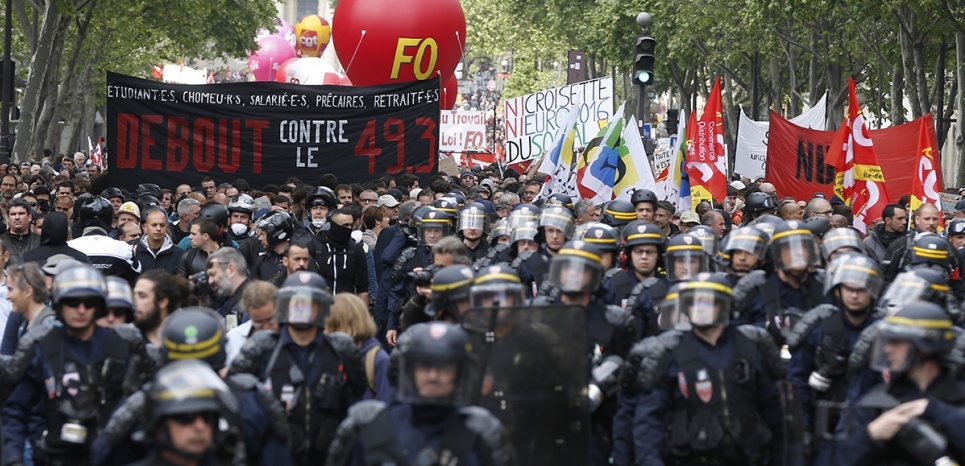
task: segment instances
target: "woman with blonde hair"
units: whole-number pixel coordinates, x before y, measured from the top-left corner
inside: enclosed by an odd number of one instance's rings
[[[386,402],[392,402],[395,398],[395,388],[388,382],[387,375],[389,356],[375,337],[376,325],[369,312],[366,303],[355,294],[347,293],[339,293],[334,296],[334,303],[331,307],[329,316],[326,321],[325,333],[343,332],[351,336],[359,347],[366,371],[368,383],[368,389],[362,399],[375,399]]]

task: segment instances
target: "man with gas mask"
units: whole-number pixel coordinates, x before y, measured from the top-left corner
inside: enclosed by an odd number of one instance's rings
[[[251,228],[255,207],[253,198],[247,194],[241,194],[230,202],[227,207],[230,223],[227,235],[229,245],[233,240],[245,258],[247,264],[253,264],[261,251],[261,247],[258,238],[252,234]]]
[[[348,416],[339,427],[337,437],[332,443],[326,465],[333,466],[382,464],[455,464],[473,466],[491,465],[498,466],[514,464],[511,449],[505,439],[500,422],[484,409],[469,405],[474,379],[467,335],[459,326],[441,321],[414,325],[399,340],[398,400],[390,404],[373,400],[364,401],[352,407]]]
[[[297,465],[318,464],[323,462],[338,425],[346,416],[350,405],[361,399],[367,383],[365,371],[357,347],[351,337],[342,333],[324,334],[325,321],[333,299],[323,278],[314,272],[298,272],[285,280],[277,295],[276,316],[279,323],[279,333],[259,332],[250,337],[230,366],[229,373],[245,373],[254,375],[279,399],[287,411],[291,435],[290,445],[293,463]]]
[[[322,238],[316,259],[320,275],[331,285],[334,293],[348,292],[359,296],[364,302],[368,302],[369,297],[368,286],[368,272],[367,253],[364,244],[352,238],[353,215],[346,209],[342,208],[331,211],[327,225],[328,230]]]
[[[889,382],[875,387],[855,404],[844,424],[847,438],[835,451],[835,464],[846,465],[875,464],[914,465],[925,464],[954,464],[965,461],[965,421],[965,385],[949,375],[943,360],[953,348],[955,335],[952,321],[940,306],[926,302],[908,303],[895,314],[884,318],[879,327],[871,359],[872,368],[889,372]]]
[[[23,375],[2,407],[4,464],[22,464],[25,440],[29,437],[34,447],[34,456],[46,465],[86,464],[91,443],[107,422],[111,412],[125,394],[137,389],[150,372],[135,361],[149,361],[144,343],[132,326],[119,326],[108,328],[96,326],[95,321],[107,311],[106,303],[107,289],[104,277],[91,266],[78,266],[65,270],[56,276],[52,284],[53,305],[62,326],[36,326],[23,337],[20,346],[29,345],[34,350],[22,354],[25,359],[21,360],[16,356],[8,364]],[[41,426],[33,425],[40,418]]]
[[[309,212],[310,223],[309,228],[315,236],[323,235],[327,228],[325,228],[329,218],[329,214],[338,208],[338,200],[334,193],[328,188],[324,186],[319,186],[312,193],[307,196],[305,204]]]
[[[824,273],[816,268],[820,261],[817,244],[813,235],[801,221],[791,220],[779,225],[775,228],[769,250],[775,273],[768,274],[762,270],[751,272],[740,280],[734,290],[734,298],[739,316],[735,321],[740,324],[750,323],[768,329],[779,346],[784,344],[785,335],[805,311],[825,302]]]
[[[863,330],[878,320],[875,314],[875,297],[881,292],[883,280],[875,261],[857,253],[844,253],[829,264],[825,285],[833,304],[823,304],[807,312],[788,334],[787,343],[792,355],[788,367],[788,377],[793,385],[802,408],[802,422],[805,433],[809,432],[813,453],[812,464],[819,465],[829,464],[836,444],[835,432],[846,398],[849,382],[847,362],[852,348]]]
[[[733,294],[723,273],[697,275],[679,291],[679,306],[661,309],[679,309],[679,314],[660,317],[659,321],[667,331],[657,336],[645,339],[634,346],[624,367],[620,409],[633,413],[633,450],[613,459],[616,465],[711,464],[767,465],[774,438],[779,438],[780,410],[775,382],[784,378],[784,368],[777,347],[765,331],[757,327],[728,325]]]

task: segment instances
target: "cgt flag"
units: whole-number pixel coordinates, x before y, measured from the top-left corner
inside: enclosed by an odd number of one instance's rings
[[[854,227],[866,234],[869,225],[881,217],[883,209],[889,202],[884,176],[858,102],[853,78],[849,78],[849,107],[843,123],[832,142],[827,162],[836,168],[835,191],[854,211]]]
[[[725,199],[727,189],[727,156],[724,145],[721,91],[721,78],[718,77],[708,99],[704,112],[694,126],[687,129],[688,135],[688,141],[693,141],[688,145],[686,169],[690,179],[691,193],[691,201],[694,208],[700,201],[707,201],[713,203],[715,199]]]
[[[925,203],[930,203],[941,209],[941,201],[939,193],[943,191],[943,182],[941,176],[939,154],[931,114],[927,114],[921,119],[918,146],[915,175],[912,179],[912,185],[910,207],[912,212]],[[944,216],[939,216],[939,227],[944,227]]]

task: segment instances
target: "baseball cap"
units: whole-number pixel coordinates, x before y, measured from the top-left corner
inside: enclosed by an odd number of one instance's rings
[[[743,182],[739,180],[735,180],[730,183],[730,186],[739,191],[743,190],[747,187],[746,186]]]
[[[54,276],[58,273],[73,267],[83,265],[83,263],[65,254],[55,254],[47,259],[41,268],[45,275]]]
[[[680,214],[680,220],[682,224],[686,224],[690,225],[691,224],[695,225],[700,224],[700,218],[696,213],[691,211],[687,211]]]
[[[385,194],[378,198],[377,206],[382,206],[391,208],[400,205],[399,201],[391,195]]]
[[[422,188],[415,188],[410,191],[409,195],[409,199],[416,199],[421,192],[422,192]]]
[[[128,201],[122,204],[118,210],[118,216],[123,213],[127,213],[133,215],[140,220],[140,210],[138,206],[133,202]]]

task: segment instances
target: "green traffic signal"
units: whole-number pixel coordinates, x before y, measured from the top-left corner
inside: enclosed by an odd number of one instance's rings
[[[654,82],[654,72],[656,42],[654,38],[649,36],[636,36],[635,40],[634,59],[633,70],[634,84],[641,86],[652,85]]]
[[[649,85],[653,83],[653,73],[646,71],[639,71],[636,75],[636,84],[643,85]]]

